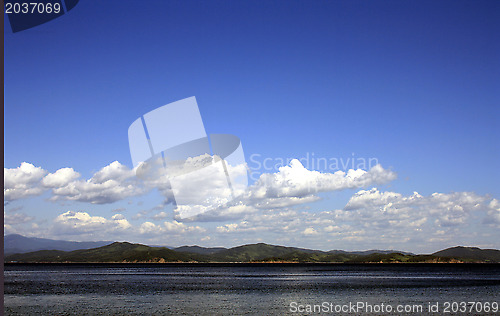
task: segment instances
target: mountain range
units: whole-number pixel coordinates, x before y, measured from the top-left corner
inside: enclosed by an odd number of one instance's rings
[[[482,249],[470,247],[458,247],[450,248],[426,255],[416,255],[412,253],[389,250],[374,250],[350,252],[340,250],[324,251],[272,245],[262,243],[245,245],[231,248],[207,248],[196,246],[186,246],[170,249],[166,247],[155,247],[125,242],[113,242],[103,246],[86,249],[77,249],[69,251],[58,249],[54,246],[50,249],[46,249],[29,252],[10,254],[5,252],[4,262],[143,262],[290,262],[369,263],[387,263],[404,262],[408,263],[427,262],[500,262],[500,251],[493,249]],[[78,247],[92,245],[92,243],[82,243],[70,244],[60,243],[65,247]],[[15,237],[5,235],[5,240],[9,242]],[[15,239],[19,241],[20,239],[18,234]],[[50,244],[47,240],[43,240]]]
[[[101,247],[113,243],[112,241],[83,242],[81,242],[48,239],[43,238],[27,237],[17,234],[10,234],[5,236],[4,237],[4,255],[37,251],[42,250],[52,250],[71,251],[81,249],[85,249]]]

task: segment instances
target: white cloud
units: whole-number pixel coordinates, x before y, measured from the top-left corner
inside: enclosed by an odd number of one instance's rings
[[[55,172],[47,175],[43,178],[42,183],[46,188],[54,188],[63,187],[67,185],[74,180],[80,177],[80,174],[71,168],[61,168]]]
[[[157,235],[159,236],[163,236],[180,235],[202,233],[206,232],[206,229],[199,226],[190,226],[180,222],[175,221],[167,221],[162,224],[164,225],[157,225],[151,222],[146,222],[142,223],[139,229],[140,234],[143,234],[151,236]]]
[[[216,231],[220,233],[240,233],[238,234],[246,233],[250,233],[263,232],[269,229],[264,225],[255,225],[256,223],[255,221],[249,220],[243,220],[238,223],[232,223],[223,225],[216,228]]]
[[[4,168],[4,198],[6,202],[38,195],[42,194],[45,189],[41,186],[40,181],[47,172],[43,169],[39,167],[36,167],[32,164],[24,162],[17,168]]]
[[[237,230],[238,226],[238,224],[234,223],[230,223],[232,224],[227,224],[222,226],[218,226],[216,229],[217,232],[222,233],[233,232]]]
[[[7,201],[39,194],[47,189],[51,189],[51,201],[61,200],[76,201],[94,204],[108,204],[145,193],[156,186],[167,199],[167,203],[172,201],[175,192],[176,202],[175,219],[181,219],[190,214],[204,213],[194,220],[224,220],[238,218],[250,213],[254,213],[261,209],[280,209],[320,200],[315,194],[319,192],[332,191],[360,187],[374,183],[384,183],[395,179],[396,174],[377,165],[368,171],[359,169],[346,172],[324,173],[308,170],[295,158],[289,166],[281,167],[277,173],[261,175],[258,181],[245,192],[241,182],[232,183],[237,198],[229,203],[227,198],[213,199],[212,196],[230,196],[225,178],[221,180],[213,175],[222,173],[216,168],[201,168],[206,175],[202,177],[189,177],[185,170],[172,170],[180,174],[175,178],[176,184],[172,190],[169,181],[152,165],[152,170],[140,172],[144,179],[136,178],[136,170],[130,169],[116,161],[98,171],[88,180],[80,179],[80,174],[71,168],[62,168],[46,175],[46,171],[27,163],[16,169],[5,169],[6,173],[4,194]],[[228,166],[230,174],[237,176],[246,175],[245,166]],[[163,212],[152,217],[156,220],[167,217]],[[199,160],[207,157],[192,161],[194,167],[199,168]],[[199,182],[207,179],[211,181]],[[203,205],[196,202],[203,201]]]
[[[124,216],[120,214],[115,214],[109,219],[99,216],[92,216],[86,212],[80,212],[68,211],[56,217],[54,221],[54,229],[57,234],[67,234],[72,235],[85,234],[97,232],[104,233],[113,233],[113,232],[126,230],[132,227],[130,223],[126,220]]]
[[[255,200],[255,207],[261,209],[278,209],[307,203],[311,203],[320,200],[319,196],[312,195],[302,197],[288,197],[272,198],[268,198],[260,200]]]
[[[210,205],[178,205],[174,212],[174,220],[158,224],[148,221],[133,227],[122,214],[117,214],[110,218],[92,216],[85,212],[67,212],[58,216],[54,222],[53,236],[68,234],[96,238],[121,232],[125,235],[154,240],[154,244],[163,244],[166,235],[170,243],[198,242],[207,236],[211,237],[210,242],[231,245],[261,240],[273,243],[285,242],[289,245],[299,246],[314,241],[322,245],[312,246],[327,249],[355,247],[368,248],[386,248],[390,245],[403,250],[411,245],[425,245],[439,250],[440,245],[473,244],[470,240],[480,237],[483,244],[499,236],[494,229],[500,228],[500,201],[470,192],[436,193],[424,196],[416,192],[407,195],[395,192],[361,188],[377,183],[385,183],[394,179],[397,174],[378,165],[367,171],[359,169],[345,172],[325,173],[307,170],[297,159],[273,174],[262,174],[258,181],[232,201],[196,217],[181,221],[178,213],[185,208],[203,207],[210,208]],[[5,169],[4,192],[7,201],[37,195],[50,188],[53,200],[67,200],[99,204],[110,203],[147,192],[156,185],[160,185],[160,192],[167,197],[172,194],[168,182],[157,178],[157,183],[145,183],[136,177],[134,171],[116,161],[96,172],[89,180],[81,179],[79,173],[70,168],[63,168],[49,174],[41,168],[24,162],[19,168]],[[351,196],[344,208],[325,211],[314,210],[308,211],[295,207],[320,200],[317,193],[359,188],[358,192]],[[21,214],[16,217],[6,215],[5,231],[23,233],[22,229],[34,222],[32,217]],[[163,220],[170,216],[163,208],[171,199],[169,198],[159,207],[137,213],[132,219],[146,218],[156,221]],[[188,225],[188,221],[227,221],[219,226]],[[183,186],[188,189],[192,183],[188,181]],[[476,232],[474,236],[462,232]]]
[[[128,180],[131,178],[135,178],[135,171],[122,164],[117,161],[115,161],[110,164],[102,168],[102,169],[95,173],[91,180],[92,182],[97,183],[105,183],[108,181],[114,181],[123,182]]]
[[[182,234],[194,232],[204,232],[207,230],[199,226],[189,226],[185,224],[174,220],[175,221],[167,222],[169,221],[164,222],[164,227],[165,231],[171,233]]]
[[[220,207],[206,212],[201,210],[201,214],[197,216],[185,219],[184,217],[179,216],[180,211],[184,213],[184,216],[190,212],[194,211],[195,214],[200,211],[195,209],[202,206],[195,205],[186,205],[178,206],[174,211],[174,218],[178,220],[189,221],[221,221],[235,219],[239,219],[246,215],[257,213],[259,210],[251,205],[247,205],[242,202],[237,202],[238,204],[229,205]]]
[[[175,219],[187,218],[186,214],[200,214],[193,219],[203,221],[215,221],[237,219],[249,213],[254,213],[259,210],[288,208],[297,205],[314,202],[320,199],[316,194],[320,192],[335,191],[362,187],[376,183],[385,183],[396,179],[396,173],[376,165],[368,171],[359,169],[346,172],[338,171],[334,173],[323,173],[306,169],[297,159],[293,159],[288,166],[280,167],[278,172],[271,174],[262,174],[255,184],[249,187],[247,191],[234,200],[227,204],[221,203],[216,207],[191,204],[177,206]],[[183,216],[179,216],[182,212]]]
[[[447,194],[441,193],[435,193],[425,197],[415,192],[411,195],[407,196],[394,192],[380,192],[378,189],[374,188],[370,190],[361,190],[352,196],[344,209],[348,211],[357,211],[356,215],[366,218],[377,218],[371,225],[381,224],[383,218],[389,225],[397,225],[412,220],[411,226],[420,226],[426,222],[429,217],[433,217],[435,222],[439,226],[455,226],[466,223],[466,222],[473,211],[478,210],[485,209],[484,202],[489,199],[487,196],[480,196],[472,192],[456,192]]]
[[[252,186],[251,190],[253,198],[305,197],[320,192],[335,191],[347,189],[358,188],[377,183],[386,183],[395,179],[397,174],[389,170],[383,169],[380,165],[376,165],[368,171],[350,169],[347,173],[342,171],[338,171],[334,173],[323,173],[306,169],[299,160],[293,159],[288,166],[280,167],[279,172],[272,174],[265,174],[261,175],[256,184]]]
[[[486,219],[485,218],[485,222],[491,225],[496,225],[499,229],[500,227],[500,201],[496,199],[492,199],[488,205],[488,209],[487,213],[488,215]]]
[[[149,190],[135,177],[135,172],[116,161],[100,170],[89,180],[84,180],[80,179],[80,174],[71,168],[62,168],[52,173],[47,174],[45,170],[29,163],[23,162],[20,167],[11,169],[4,168],[4,200],[11,201],[41,194],[48,189],[51,189],[52,195],[51,200],[65,200],[85,202],[95,204],[102,204],[111,203],[144,193]]]
[[[167,218],[169,216],[166,212],[162,211],[160,213],[156,214],[153,216],[151,217],[155,220],[161,220]]]
[[[349,249],[354,250],[380,248],[390,248],[413,251],[421,248],[435,250],[460,244],[475,244],[472,240],[488,240],[486,226],[481,220],[487,217],[487,225],[493,225],[493,217],[500,213],[500,203],[494,199],[469,192],[459,192],[444,194],[440,193],[423,196],[416,192],[406,195],[395,192],[385,192],[375,188],[368,190],[360,190],[351,197],[345,208],[321,212],[301,211],[290,209],[260,209],[256,213],[244,214],[242,220],[215,227],[216,233],[226,236],[241,243],[244,239],[254,243],[257,237],[267,242],[275,243],[279,241],[286,242],[287,245],[317,247],[324,249]],[[485,233],[472,236],[463,232],[472,230]],[[310,242],[302,236],[316,237]]]
[[[309,236],[313,235],[317,235],[318,233],[314,228],[310,227],[306,228],[303,232],[304,235]]]
[[[209,235],[211,245],[232,246],[245,243],[263,242],[310,248],[355,250],[388,248],[411,251],[436,250],[461,244],[470,245],[492,243],[498,235],[498,215],[500,211],[498,200],[468,192],[422,195],[416,193],[405,195],[395,192],[384,192],[374,188],[369,190],[360,190],[351,197],[345,208],[326,211],[313,211],[293,209],[257,209],[252,213],[246,212],[247,205],[239,205],[242,210],[240,219],[214,227],[210,225],[192,225],[174,220],[158,224],[148,221],[132,226],[121,213],[109,218],[91,215],[85,212],[67,212],[58,216],[51,232],[54,236],[65,235],[77,236],[81,240],[90,239],[111,240],[115,236],[126,236],[125,240],[135,241],[147,239],[152,244],[182,245],[189,243],[197,244]],[[23,223],[30,225],[29,219],[20,218],[7,219],[6,231],[22,233]]]
[[[16,225],[26,223],[31,221],[35,218],[22,213],[15,213],[11,214],[4,212],[4,224],[12,226],[12,225]]]
[[[127,229],[131,227],[131,225],[122,214],[116,214],[111,217],[111,221],[114,226],[117,226],[118,229]]]
[[[160,231],[160,226],[158,226],[151,222],[145,222],[143,223],[142,223],[139,229],[140,234],[148,234],[155,233],[159,231]]]
[[[369,190],[360,190],[352,196],[344,208],[346,210],[366,210],[370,212],[378,211],[393,214],[404,212],[409,210],[408,208],[424,204],[425,200],[418,192],[414,192],[411,196],[403,196],[402,194],[394,192],[380,192],[376,187]]]
[[[67,182],[60,186],[52,188],[52,200],[57,200],[61,199],[73,201],[87,202],[94,204],[104,204],[116,202],[130,197],[142,194],[146,192],[145,188],[141,184],[135,176],[134,171],[116,161],[96,172],[90,180],[76,180]]]

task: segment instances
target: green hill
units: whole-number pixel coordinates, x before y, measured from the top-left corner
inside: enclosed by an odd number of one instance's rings
[[[185,262],[199,260],[204,260],[200,255],[177,252],[164,247],[151,247],[139,244],[133,244],[126,242],[116,242],[109,245],[97,248],[82,250],[77,250],[68,252],[58,251],[40,251],[29,253],[6,256],[5,261],[30,262],[150,262],[157,262],[161,261],[172,262],[181,261]]]
[[[208,255],[216,253],[228,249],[226,248],[220,247],[208,248],[197,246],[181,246],[183,247],[179,247],[172,249],[178,252],[194,253],[197,254]]]
[[[212,260],[223,262],[241,262],[260,261],[272,258],[276,258],[278,260],[282,260],[294,254],[300,254],[304,256],[307,256],[315,254],[325,254],[324,252],[315,250],[303,249],[293,247],[289,247],[270,245],[262,243],[254,244],[240,246],[221,251],[218,252],[211,256]]]
[[[492,249],[482,249],[474,247],[469,247],[457,246],[459,247],[454,247],[442,250],[434,253],[433,255],[442,257],[457,258],[465,258],[469,259],[482,261],[487,262],[500,262],[500,250]]]
[[[465,258],[455,258],[443,257],[432,255],[410,255],[402,253],[391,253],[387,254],[383,253],[373,253],[371,254],[357,257],[353,259],[346,261],[348,263],[442,263],[465,262],[475,262],[477,261]]]
[[[430,255],[414,255],[406,253],[381,251],[381,253],[371,252],[365,255],[355,252],[335,251],[327,252],[316,250],[270,245],[264,243],[245,245],[227,249],[223,248],[183,247],[172,250],[165,247],[152,247],[140,244],[134,244],[126,242],[116,242],[102,247],[70,251],[46,250],[20,254],[7,255],[4,262],[76,262],[80,263],[91,262],[234,262],[296,262],[311,263],[318,262],[341,263],[410,263],[433,262],[500,262],[500,251],[491,249],[482,250],[478,248],[458,247],[443,250]]]
[[[359,255],[346,253],[344,254],[317,253],[308,253],[299,251],[295,251],[288,254],[284,255],[280,257],[269,257],[260,261],[280,261],[291,262],[308,263],[312,263],[316,262],[318,263],[323,262],[338,263],[342,263],[347,262],[356,258],[360,257]]]

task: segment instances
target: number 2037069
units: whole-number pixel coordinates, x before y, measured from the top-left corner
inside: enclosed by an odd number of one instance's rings
[[[444,302],[443,313],[480,313],[484,312],[489,313],[491,312],[496,313],[500,311],[498,302]]]
[[[57,14],[61,12],[61,3],[45,3],[31,2],[13,3],[7,2],[5,5],[5,13],[10,14],[35,14],[37,13],[42,14],[46,13],[47,15],[52,13]]]

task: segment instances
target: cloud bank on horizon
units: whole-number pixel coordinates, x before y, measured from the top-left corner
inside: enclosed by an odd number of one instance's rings
[[[246,243],[262,242],[310,248],[358,250],[373,248],[394,248],[413,252],[432,251],[458,245],[500,248],[499,182],[500,89],[499,1],[451,1],[447,6],[435,1],[368,2],[362,8],[357,2],[340,0],[310,3],[296,1],[232,2],[222,6],[219,2],[157,1],[154,6],[120,5],[120,14],[114,14],[118,1],[101,1],[99,15],[91,1],[82,2],[67,16],[20,33],[4,32],[4,53],[5,109],[4,164],[5,232],[32,236],[72,240],[122,240],[158,245],[233,246]],[[180,200],[182,186],[138,177],[133,162],[146,162],[165,150],[178,154],[177,147],[213,133],[232,133],[245,145],[246,161],[252,172],[245,192],[235,190],[234,199],[209,200],[213,209],[205,211],[206,204]],[[195,94],[202,105],[190,118],[154,109]],[[134,121],[141,132],[138,155],[131,162],[130,141],[125,134]],[[189,156],[218,153],[209,150],[189,152]],[[177,141],[161,145],[166,139],[162,129],[167,123],[166,135]],[[207,191],[199,190],[192,195],[200,201]],[[201,212],[196,218],[185,218],[181,215]],[[206,183],[207,190],[218,189]]]
[[[244,192],[231,202],[220,205],[213,210],[189,219],[179,217],[179,208],[191,205],[173,206],[171,188],[160,181],[144,181],[137,177],[134,170],[116,161],[95,172],[90,179],[83,179],[79,173],[71,168],[62,168],[52,172],[24,161],[18,168],[4,168],[4,197],[6,205],[44,195],[48,202],[68,209],[49,221],[19,212],[20,206],[4,212],[6,233],[16,233],[46,237],[84,240],[117,239],[174,245],[189,244],[223,245],[228,246],[262,241],[294,245],[312,246],[323,249],[344,248],[358,249],[388,247],[415,251],[415,245],[438,248],[443,245],[472,244],[492,247],[499,246],[487,242],[500,226],[500,202],[494,198],[469,192],[434,193],[425,197],[416,192],[410,195],[389,191],[382,191],[373,186],[386,184],[396,179],[396,173],[377,165],[368,170],[356,169],[331,173],[308,170],[296,159],[274,173],[264,173]],[[119,202],[142,197],[156,188],[164,201],[154,208],[125,216],[127,209],[113,207]],[[311,204],[322,199],[321,193],[349,190],[357,190],[342,209],[309,210]],[[92,214],[92,205],[108,206],[115,214],[108,218]],[[173,211],[168,211],[169,204]]]

